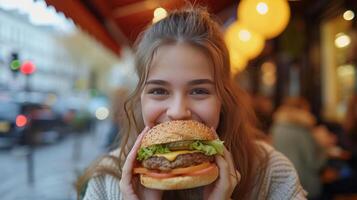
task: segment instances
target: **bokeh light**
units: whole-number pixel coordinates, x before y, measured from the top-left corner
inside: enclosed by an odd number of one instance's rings
[[[264,47],[265,42],[264,38],[260,35],[252,31],[242,24],[238,22],[234,22],[228,27],[226,32],[225,35],[225,40],[227,44],[230,48],[234,49],[244,56],[245,57],[249,59],[253,58],[259,55],[263,49]]]
[[[96,118],[99,120],[106,120],[104,119],[108,118],[109,114],[109,112],[108,108],[104,107],[100,107],[96,109],[95,114]]]
[[[278,36],[286,27],[289,21],[290,17],[290,10],[288,2],[285,0],[243,0],[239,3],[238,10],[238,20],[245,25],[250,29],[253,30],[268,39]]]
[[[355,16],[354,12],[352,10],[348,10],[343,13],[343,18],[348,21],[352,20]]]
[[[33,62],[29,61],[24,61],[23,64],[22,64],[20,69],[21,73],[25,74],[26,75],[30,75],[36,71],[36,67]]]
[[[351,42],[351,40],[349,36],[344,33],[338,33],[335,38],[335,46],[338,48],[343,48],[348,46]]]
[[[19,60],[13,60],[12,62],[11,60],[10,66],[11,70],[14,70],[15,71],[20,69],[21,64]]]
[[[19,127],[23,127],[27,124],[27,120],[28,121],[26,116],[24,115],[18,115],[16,118],[16,126]]]
[[[160,7],[159,7],[154,10],[154,14],[153,23],[155,23],[159,21],[167,16],[167,12],[164,8]]]

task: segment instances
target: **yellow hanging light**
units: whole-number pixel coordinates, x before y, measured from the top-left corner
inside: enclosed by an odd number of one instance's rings
[[[230,64],[232,75],[236,75],[235,74],[244,70],[248,63],[248,59],[245,57],[240,53],[236,50],[230,46],[227,46],[229,52]]]
[[[235,50],[231,50],[229,51],[230,55],[230,59],[231,67],[232,74],[235,74],[240,72],[244,70],[247,65],[248,62],[246,58],[245,58],[240,54],[236,51]]]
[[[160,7],[159,7],[154,10],[154,14],[153,23],[155,23],[159,21],[167,16],[167,12],[164,8]]]
[[[238,19],[244,24],[251,29],[263,35],[264,37],[269,39],[275,37],[281,33],[286,27],[289,21],[290,15],[290,9],[287,0],[242,0],[238,7]]]
[[[264,43],[265,43],[264,39],[261,35],[254,32],[250,30],[242,24],[239,22],[234,22],[228,27],[226,32],[225,35],[225,40],[228,46],[237,51],[244,57],[248,59],[252,59],[260,54],[264,47]]]

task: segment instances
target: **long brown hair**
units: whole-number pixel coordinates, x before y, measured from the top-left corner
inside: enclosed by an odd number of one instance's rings
[[[140,94],[147,78],[153,56],[159,47],[166,44],[185,43],[200,49],[212,60],[214,77],[216,90],[222,103],[219,126],[218,125],[217,132],[227,148],[232,153],[235,166],[241,174],[241,180],[239,184],[235,189],[232,195],[233,199],[243,199],[249,197],[251,191],[256,180],[265,172],[266,164],[266,159],[265,155],[255,142],[258,131],[253,124],[255,119],[253,111],[249,107],[247,95],[238,87],[235,84],[231,77],[229,58],[228,50],[222,38],[222,34],[218,23],[212,19],[208,12],[202,8],[190,8],[174,11],[165,18],[149,27],[146,31],[141,34],[136,44],[136,68],[139,79],[138,85],[125,104],[126,118],[126,122],[123,126],[122,137],[120,148],[120,153],[118,158],[112,157],[118,168],[122,168],[125,158],[132,146],[138,134],[144,127],[143,121],[140,109]],[[121,175],[121,170],[114,169],[96,164],[80,179],[82,183],[92,177],[95,172],[96,175],[107,174],[112,175],[120,179]]]

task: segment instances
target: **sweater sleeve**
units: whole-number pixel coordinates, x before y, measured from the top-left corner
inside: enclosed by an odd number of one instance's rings
[[[270,158],[268,171],[267,171],[270,181],[268,192],[268,199],[277,200],[285,200],[295,199],[302,200],[306,199],[306,193],[302,187],[299,180],[297,173],[293,165],[284,155],[274,150],[270,154]]]
[[[307,199],[305,190],[301,186],[297,173],[292,163],[281,153],[277,151],[271,146],[263,142],[258,142],[258,144],[262,146],[267,153],[268,159],[267,167],[263,179],[259,182],[258,182],[255,188],[251,199],[266,200],[290,200],[292,199],[303,200]]]
[[[122,196],[120,195],[119,182],[117,179],[111,176],[107,175],[106,175],[94,177],[89,181],[83,200],[122,200]]]

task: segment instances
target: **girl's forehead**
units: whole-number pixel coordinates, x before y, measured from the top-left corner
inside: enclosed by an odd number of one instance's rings
[[[151,64],[149,68],[149,76],[158,74],[167,73],[171,74],[176,72],[178,73],[184,71],[188,73],[201,74],[205,76],[209,75],[213,77],[213,64],[211,60],[207,54],[200,49],[191,45],[183,43],[178,44],[166,45],[159,47],[153,57]]]

